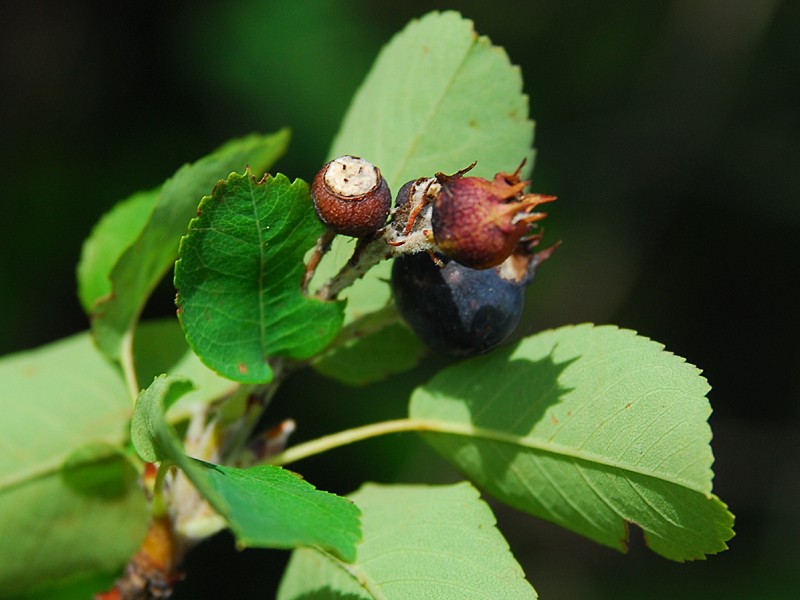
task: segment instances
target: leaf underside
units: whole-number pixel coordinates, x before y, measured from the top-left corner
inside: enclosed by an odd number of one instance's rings
[[[147,517],[147,505],[126,458],[122,454],[132,407],[118,373],[96,350],[88,333],[83,333],[37,349],[0,359],[0,404],[4,412],[0,424],[0,597],[17,595],[34,586],[53,585],[67,578],[114,571],[126,562],[144,534]]]
[[[525,579],[523,571],[512,555],[505,540],[495,526],[494,515],[469,483],[442,486],[367,484],[350,497],[363,512],[363,541],[359,544],[356,561],[346,565],[313,549],[299,549],[293,553],[278,592],[278,600],[296,600],[312,598],[341,598],[354,599],[393,598],[437,599],[446,600],[482,598],[523,600],[536,598],[536,592]]]
[[[494,496],[522,510],[554,522],[605,545],[625,550],[630,522],[641,527],[651,550],[676,561],[702,558],[727,548],[725,541],[732,537],[733,518],[723,503],[711,493],[713,459],[710,444],[708,385],[697,369],[657,344],[632,332],[608,326],[583,325],[539,333],[511,347],[449,367],[415,392],[410,403],[410,417],[443,423],[443,429],[459,429],[460,433],[430,433],[423,436],[443,455]]]
[[[381,52],[355,96],[329,153],[329,159],[346,153],[362,156],[378,166],[392,189],[397,190],[406,181],[438,172],[455,172],[478,160],[474,174],[490,178],[497,171],[513,169],[525,158],[530,158],[534,126],[528,115],[528,99],[522,92],[522,79],[518,67],[512,66],[504,50],[491,44],[489,38],[475,34],[473,23],[453,11],[431,13],[411,23],[393,38]]]

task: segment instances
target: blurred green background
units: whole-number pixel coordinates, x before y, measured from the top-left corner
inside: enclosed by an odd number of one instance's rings
[[[800,489],[798,405],[800,398],[800,320],[797,287],[800,265],[800,2],[761,0],[423,2],[381,3],[351,0],[180,2],[20,2],[0,18],[0,131],[3,177],[0,195],[0,354],[32,347],[87,328],[75,296],[74,271],[82,240],[102,213],[130,193],[159,184],[184,162],[196,159],[233,136],[292,126],[294,143],[279,170],[309,180],[318,169],[352,95],[381,46],[410,19],[433,9],[457,8],[521,66],[537,127],[534,190],[559,196],[546,222],[546,239],[565,242],[530,289],[522,333],[585,320],[633,328],[703,368],[712,385],[716,492],[738,516],[730,551],[692,564],[672,564],[650,553],[635,530],[626,556],[494,504],[500,525],[542,598],[787,598],[800,596]],[[348,389],[308,373],[288,383],[276,401],[273,417],[293,416],[300,421],[299,440],[340,427],[401,414],[410,389],[447,361],[434,355],[409,376],[364,389]],[[454,481],[460,478],[412,436],[363,443],[295,466],[319,487],[346,494],[365,480]],[[188,576],[176,598],[272,597],[287,553],[237,550],[223,534],[198,548],[187,564]],[[173,292],[168,282],[155,294],[147,315],[171,314]]]

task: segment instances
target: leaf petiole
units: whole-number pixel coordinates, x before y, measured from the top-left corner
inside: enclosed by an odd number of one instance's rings
[[[429,419],[404,418],[384,421],[345,430],[296,445],[270,457],[268,463],[278,465],[284,465],[340,447],[382,435],[414,431],[421,432],[435,432],[472,437],[480,437],[505,441],[519,441],[519,436],[479,428],[469,425],[441,421]]]
[[[408,418],[404,418],[374,423],[359,427],[349,429],[298,444],[270,457],[268,463],[278,465],[284,465],[340,447],[371,438],[392,433],[422,430],[427,429],[426,422]]]
[[[171,461],[165,460],[158,465],[152,491],[151,516],[155,519],[167,518],[169,511],[168,504],[165,498],[164,489],[164,485],[166,477],[172,465]]]
[[[282,466],[294,462],[334,449],[357,442],[387,434],[407,432],[432,432],[511,443],[560,454],[561,448],[553,444],[536,443],[522,438],[518,435],[474,426],[467,424],[429,419],[403,418],[378,422],[345,430],[298,444],[268,458],[268,463]]]
[[[130,394],[132,402],[135,404],[140,392],[140,388],[138,378],[135,367],[135,363],[133,347],[133,329],[128,329],[122,337],[120,355],[120,363],[122,368],[124,380]]]
[[[386,243],[384,236],[382,234],[375,237],[359,239],[352,256],[341,268],[337,274],[324,283],[315,294],[317,298],[327,301],[335,300],[340,292],[362,277],[375,265],[391,257],[396,253],[394,248]],[[385,233],[385,229],[380,231]]]

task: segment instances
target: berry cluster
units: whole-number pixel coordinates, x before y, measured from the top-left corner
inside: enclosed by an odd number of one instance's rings
[[[512,333],[520,318],[524,303],[524,289],[532,280],[536,268],[557,246],[535,252],[542,236],[531,232],[532,225],[546,216],[535,207],[556,197],[522,193],[529,182],[520,179],[522,164],[512,173],[497,173],[493,180],[465,176],[476,163],[450,176],[440,172],[434,176],[410,181],[401,187],[392,209],[390,191],[378,168],[360,157],[342,156],[326,164],[315,177],[311,192],[317,214],[331,233],[361,238],[356,253],[365,254],[364,247],[380,244],[379,258],[395,257],[391,281],[398,310],[411,329],[430,347],[451,354],[465,356],[483,353],[499,345]]]

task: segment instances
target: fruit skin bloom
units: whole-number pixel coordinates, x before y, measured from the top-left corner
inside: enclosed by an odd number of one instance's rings
[[[436,178],[442,187],[433,203],[432,223],[433,233],[438,248],[445,256],[473,269],[485,269],[498,265],[510,256],[521,239],[529,232],[531,224],[544,218],[545,214],[532,211],[539,204],[555,200],[553,196],[521,193],[530,181],[521,181],[519,175],[522,165],[513,173],[497,173],[492,181],[477,177],[463,177],[473,166],[469,167],[452,175],[437,173]]]

